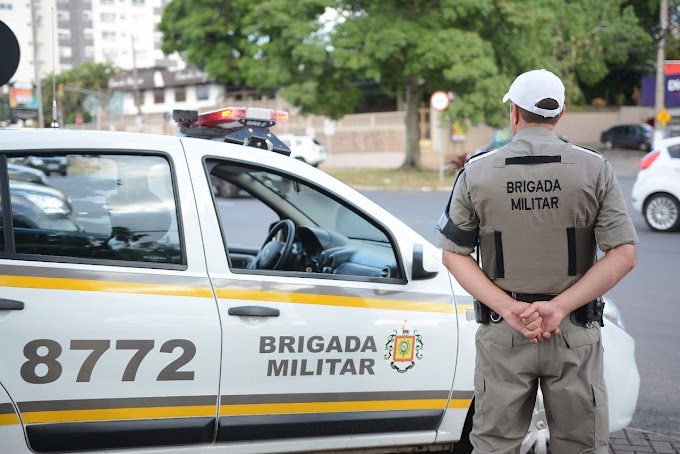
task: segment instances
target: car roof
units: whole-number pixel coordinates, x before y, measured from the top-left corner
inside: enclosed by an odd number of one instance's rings
[[[673,137],[665,138],[655,141],[655,148],[657,148],[661,146],[666,147],[680,144],[680,136],[677,136]]]
[[[103,149],[149,149],[154,150],[167,148],[172,149],[179,145],[179,138],[175,136],[144,133],[116,132],[106,131],[90,131],[44,128],[25,128],[21,129],[0,129],[0,137],[1,149],[5,151],[28,149],[53,149]]]

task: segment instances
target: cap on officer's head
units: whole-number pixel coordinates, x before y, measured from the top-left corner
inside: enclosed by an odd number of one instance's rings
[[[553,73],[544,69],[539,69],[526,72],[518,76],[512,84],[509,90],[502,99],[504,103],[510,100],[516,105],[529,112],[548,118],[553,118],[559,115],[564,108],[565,88],[561,80]],[[555,110],[545,109],[535,106],[541,101],[545,99],[552,99],[556,101],[558,106]]]

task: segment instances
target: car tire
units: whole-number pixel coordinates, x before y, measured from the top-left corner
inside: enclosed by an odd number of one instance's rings
[[[652,230],[664,232],[674,231],[680,229],[680,203],[676,198],[669,194],[663,193],[658,193],[649,197],[645,202],[643,209],[643,216],[647,224]]]
[[[639,149],[642,151],[649,151],[650,147],[648,143],[644,142],[641,142],[639,146]]]
[[[604,148],[607,150],[611,150],[613,148],[613,144],[611,140],[605,140],[604,143]]]
[[[66,169],[64,169],[60,171],[61,176],[67,176],[67,172],[68,173]]]

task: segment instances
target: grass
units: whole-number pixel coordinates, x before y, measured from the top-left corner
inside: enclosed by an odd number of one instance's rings
[[[445,174],[442,182],[439,181],[439,174],[437,170],[417,170],[391,169],[359,169],[353,168],[349,169],[333,168],[323,170],[344,183],[352,187],[369,187],[381,190],[393,190],[408,189],[419,190],[424,188],[445,187],[453,185],[454,176]]]

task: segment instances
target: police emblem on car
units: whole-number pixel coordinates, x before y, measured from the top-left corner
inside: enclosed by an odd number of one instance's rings
[[[407,321],[405,321],[401,328],[401,335],[396,328],[389,334],[385,348],[386,352],[384,356],[385,360],[390,361],[390,367],[400,373],[404,373],[415,367],[416,361],[423,358],[422,351],[424,347],[422,335],[415,329],[412,334],[406,326]]]

